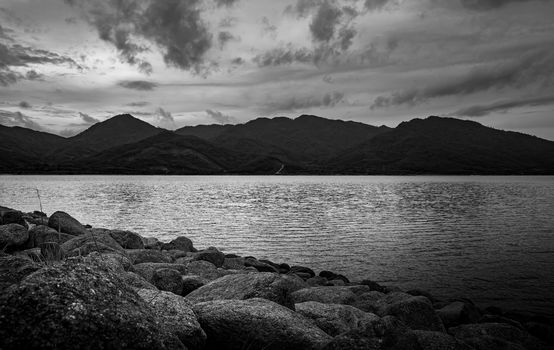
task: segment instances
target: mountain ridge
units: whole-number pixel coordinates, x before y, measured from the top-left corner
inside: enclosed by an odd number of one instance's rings
[[[518,132],[498,130],[473,121],[433,116],[402,122],[396,128],[378,127],[358,122],[328,119],[306,114],[296,117],[258,118],[243,124],[215,124],[180,128],[173,132],[153,126],[129,114],[122,114],[96,124],[77,135],[67,138],[23,128],[0,126],[0,173],[65,173],[182,174],[316,174],[554,174],[554,142]]]

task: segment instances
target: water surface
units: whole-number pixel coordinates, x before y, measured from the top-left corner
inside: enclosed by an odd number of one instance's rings
[[[342,273],[353,279],[367,278],[406,289],[423,288],[440,297],[469,297],[481,304],[533,310],[554,314],[554,204],[554,177],[408,176],[404,177],[382,176],[335,177],[329,176],[42,176],[0,176],[0,204],[26,211],[39,210],[35,188],[39,188],[44,211],[50,214],[57,210],[67,211],[82,222],[101,227],[127,229],[166,241],[182,234],[190,237],[198,248],[214,246],[226,252],[309,266],[317,270],[326,269]]]

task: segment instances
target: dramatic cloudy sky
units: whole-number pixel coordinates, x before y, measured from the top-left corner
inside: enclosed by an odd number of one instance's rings
[[[452,116],[475,120],[489,126],[523,132],[554,140],[554,1],[536,0],[207,0],[0,0],[0,124],[19,125],[70,136],[97,122],[119,113],[130,113],[152,124],[172,129],[186,125],[242,122],[262,116],[297,116],[303,113],[381,125],[395,126],[402,121],[430,115]]]

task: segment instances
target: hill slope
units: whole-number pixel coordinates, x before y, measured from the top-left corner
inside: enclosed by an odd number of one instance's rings
[[[91,126],[91,127],[77,135],[67,139],[67,143],[49,153],[50,158],[58,162],[69,161],[82,158],[110,148],[126,144],[134,143],[160,133],[163,129],[157,128],[147,123],[128,114],[121,114]]]
[[[423,120],[417,119],[402,123],[395,129],[372,139],[344,152],[329,162],[331,172],[363,174],[554,174],[554,142],[519,133],[498,130],[484,126],[476,122],[449,118],[429,117]]]

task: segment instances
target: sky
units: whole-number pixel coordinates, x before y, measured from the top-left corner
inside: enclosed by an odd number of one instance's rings
[[[122,113],[129,113],[156,126],[173,129],[188,125],[240,123],[260,117],[288,116],[292,118],[305,114],[394,127],[403,121],[434,115],[470,119],[495,128],[516,131],[554,140],[554,1],[542,0],[161,0],[0,0],[0,124],[26,127],[70,137],[98,122]]]

